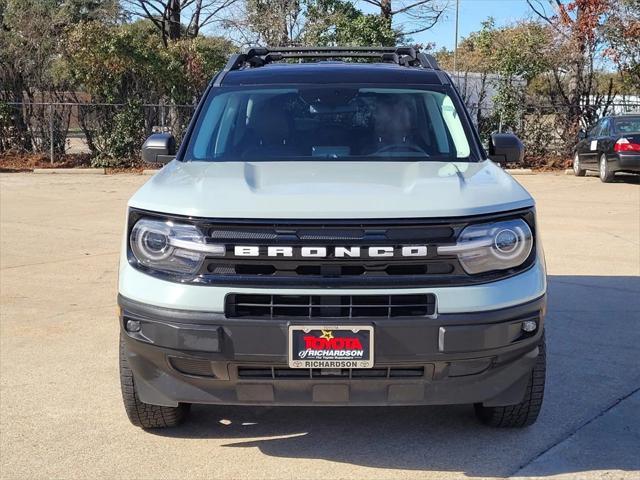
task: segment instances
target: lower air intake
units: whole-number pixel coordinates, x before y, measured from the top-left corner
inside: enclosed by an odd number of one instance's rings
[[[226,297],[225,308],[226,316],[230,318],[272,318],[276,319],[285,318],[342,318],[346,319],[359,318],[425,317],[434,315],[436,300],[434,294],[402,295],[278,295],[256,294],[230,294]]]
[[[169,357],[169,362],[173,368],[183,374],[196,376],[216,378],[211,367],[211,362],[204,360],[199,360],[176,357]]]
[[[388,367],[368,369],[295,369],[283,367],[238,367],[238,379],[281,379],[285,380],[332,379],[340,378],[345,379],[367,379],[378,378],[382,379],[395,378],[420,378],[425,376],[425,371],[424,367]]]

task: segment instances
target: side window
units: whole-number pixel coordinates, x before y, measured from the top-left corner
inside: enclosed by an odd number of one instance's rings
[[[589,132],[589,136],[591,137],[595,137],[599,136],[602,126],[603,122],[602,118],[593,126]]]
[[[464,130],[454,104],[449,96],[441,93],[433,92],[425,95],[425,104],[428,112],[425,122],[429,124],[435,135],[435,139],[437,144],[437,153],[442,154],[450,154],[452,150],[455,155],[458,159],[470,157],[470,147]]]
[[[200,132],[197,136],[193,148],[193,155],[197,158],[205,158],[209,155],[209,151],[214,134],[219,125],[221,117],[229,98],[229,94],[222,94],[215,97],[207,109],[206,114],[202,118],[199,128]]]
[[[607,136],[611,134],[611,121],[609,118],[605,119],[602,125],[602,127],[599,133],[599,136]]]

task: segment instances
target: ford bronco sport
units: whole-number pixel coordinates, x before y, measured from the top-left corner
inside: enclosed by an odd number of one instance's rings
[[[478,419],[491,426],[520,427],[534,423],[541,408],[545,377],[544,317],[546,281],[543,253],[537,230],[533,198],[496,163],[521,161],[523,144],[511,134],[494,134],[486,153],[453,82],[430,55],[404,48],[254,48],[232,57],[205,92],[178,150],[171,134],[153,134],[142,147],[145,161],[168,163],[130,199],[119,274],[120,335],[120,375],[125,408],[131,423],[144,428],[177,426],[193,404],[360,406],[376,405],[474,404]]]

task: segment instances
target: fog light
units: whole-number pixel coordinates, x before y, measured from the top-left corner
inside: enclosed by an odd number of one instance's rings
[[[126,330],[130,332],[139,332],[141,329],[141,325],[140,321],[134,320],[127,320],[126,325]]]
[[[536,321],[528,320],[529,321],[524,321],[522,324],[522,330],[525,332],[529,332],[527,333],[534,332],[537,328],[537,323]]]

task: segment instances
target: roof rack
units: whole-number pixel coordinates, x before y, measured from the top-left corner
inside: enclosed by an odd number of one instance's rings
[[[231,55],[226,65],[215,80],[214,85],[219,86],[228,72],[245,68],[253,68],[260,67],[273,62],[288,59],[308,59],[312,58],[323,59],[354,58],[376,58],[386,63],[392,63],[408,67],[418,67],[435,70],[440,70],[438,63],[432,55],[426,54],[413,47],[402,46],[404,47],[273,47],[251,47],[243,53]]]

